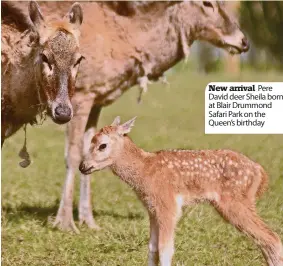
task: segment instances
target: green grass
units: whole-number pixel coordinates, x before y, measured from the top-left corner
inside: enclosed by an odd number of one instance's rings
[[[24,136],[22,129],[4,144],[2,156],[2,265],[12,266],[17,265],[108,265],[146,265],[149,228],[148,219],[145,211],[133,192],[109,171],[98,172],[93,175],[92,184],[93,192],[92,196],[95,219],[102,228],[98,233],[81,226],[79,235],[52,230],[49,220],[56,215],[65,176],[64,155],[64,126],[58,126],[47,120],[43,126],[28,128],[28,148],[33,161],[32,165],[25,169],[20,168],[18,164],[20,160],[17,155],[23,143]],[[270,73],[244,73],[240,76],[229,77],[225,74],[216,74],[205,76],[182,70],[182,64],[176,73],[169,72],[170,87],[159,84],[151,85],[148,93],[144,95],[142,104],[136,104],[138,92],[135,87],[114,104],[104,109],[99,123],[100,127],[111,122],[116,115],[120,115],[123,121],[137,115],[138,119],[131,135],[136,144],[150,151],[169,148],[203,149],[208,148],[228,148],[240,151],[263,165],[270,175],[270,189],[257,204],[259,213],[271,228],[283,238],[283,135],[204,135],[204,87],[211,81],[283,81],[282,74]],[[176,231],[176,252],[174,258],[174,265],[198,266],[203,265],[223,266],[228,265],[243,266],[250,265],[255,266],[264,265],[264,260],[258,248],[248,239],[230,225],[224,222],[209,205],[197,205],[186,209]],[[78,187],[79,183],[77,178],[76,185],[75,207],[78,202]],[[77,219],[77,208],[75,208],[75,219]]]

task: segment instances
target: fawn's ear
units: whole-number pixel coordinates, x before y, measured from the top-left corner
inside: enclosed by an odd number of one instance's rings
[[[118,133],[122,135],[129,133],[134,125],[134,124],[136,117],[135,117],[130,120],[126,122],[118,127]]]
[[[36,30],[39,31],[41,27],[45,25],[44,18],[42,14],[39,6],[36,1],[31,1],[30,0],[28,9],[29,11],[29,16],[32,22],[35,27]]]
[[[83,12],[80,4],[76,2],[71,7],[69,11],[65,16],[64,18],[70,23],[74,26],[75,29],[78,29],[82,23],[83,19]]]
[[[117,116],[112,123],[111,126],[116,126],[120,125],[120,116]]]

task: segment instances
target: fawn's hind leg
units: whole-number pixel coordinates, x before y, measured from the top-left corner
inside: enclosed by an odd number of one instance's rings
[[[224,218],[236,227],[239,231],[243,232],[254,239],[255,241],[261,249],[264,256],[269,266],[283,266],[282,245],[280,240],[276,233],[270,230],[266,224],[262,221],[260,217],[256,214],[254,206],[250,202],[244,201],[226,200],[228,201],[219,201],[215,207]]]

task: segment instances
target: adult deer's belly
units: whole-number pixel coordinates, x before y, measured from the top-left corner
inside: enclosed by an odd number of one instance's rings
[[[76,82],[76,90],[79,91],[83,90],[83,91],[95,94],[95,104],[103,106],[109,105],[119,98],[122,94],[133,86],[137,84],[137,80],[140,75],[141,77],[142,70],[141,70],[138,62],[133,58],[129,58],[129,59],[125,61],[111,60],[105,60],[104,64],[98,65],[93,64],[93,67],[90,71],[89,66],[82,66]]]

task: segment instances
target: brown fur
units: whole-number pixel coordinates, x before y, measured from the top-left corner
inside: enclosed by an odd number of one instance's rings
[[[130,131],[134,121],[130,121],[126,124],[104,127],[92,140],[91,146],[80,166],[81,173],[86,174],[108,167],[134,190],[148,211],[150,219],[151,227],[156,227],[151,234],[149,249],[149,265],[157,265],[158,257],[162,265],[170,266],[174,248],[174,229],[181,215],[183,206],[202,201],[207,201],[216,208],[220,215],[242,232],[252,237],[261,249],[269,266],[283,266],[282,244],[278,236],[268,228],[256,213],[255,208],[256,195],[263,193],[263,187],[267,187],[267,174],[261,166],[240,153],[229,150],[183,150],[161,151],[152,153],[146,152],[134,144],[130,138],[124,135]]]
[[[28,29],[32,26],[31,24],[24,13],[12,3],[4,1],[2,1],[1,4],[1,23],[7,25],[11,26],[18,30],[22,32]]]

